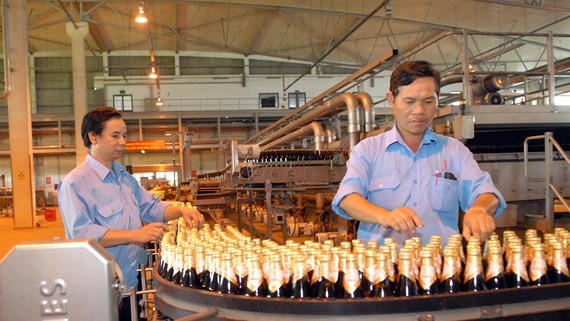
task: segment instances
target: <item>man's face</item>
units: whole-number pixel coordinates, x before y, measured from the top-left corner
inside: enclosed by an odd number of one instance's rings
[[[414,136],[423,136],[425,129],[430,126],[438,104],[438,97],[436,91],[436,83],[434,79],[430,77],[423,77],[415,80],[409,85],[399,87],[399,91],[398,95],[394,97],[392,93],[388,92],[387,96],[389,104],[393,111],[396,122],[399,130],[404,139]]]
[[[95,151],[100,158],[106,161],[113,161],[121,157],[124,152],[126,141],[126,135],[127,131],[125,122],[119,118],[112,118],[104,123],[102,131],[100,135],[96,135],[90,134],[90,138],[93,144],[96,148]]]

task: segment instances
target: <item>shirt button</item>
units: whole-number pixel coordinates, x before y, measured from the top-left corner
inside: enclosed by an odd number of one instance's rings
[[[412,204],[415,206],[417,206],[417,203],[415,202]]]
[[[412,181],[415,183],[413,184],[417,184],[417,180]]]

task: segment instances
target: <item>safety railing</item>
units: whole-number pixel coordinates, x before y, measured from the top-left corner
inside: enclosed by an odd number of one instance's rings
[[[569,213],[570,211],[570,207],[558,189],[553,184],[553,177],[552,173],[554,156],[553,147],[555,147],[558,152],[569,165],[570,163],[570,159],[563,149],[552,135],[552,132],[545,132],[545,134],[527,137],[524,142],[524,173],[527,180],[531,182],[545,182],[545,216],[548,226],[549,231],[552,231],[554,227],[554,196],[556,196]],[[532,140],[538,140],[540,139],[544,139],[545,152],[544,156],[545,166],[545,178],[533,177],[529,177],[528,168],[528,142]]]

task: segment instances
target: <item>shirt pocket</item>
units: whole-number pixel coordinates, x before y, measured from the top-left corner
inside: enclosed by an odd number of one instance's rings
[[[385,176],[387,177],[376,178],[372,178],[368,187],[369,194],[368,198],[372,203],[380,206],[390,210],[403,205],[402,204],[403,200],[400,199],[404,196],[399,193],[400,181],[399,177],[395,176]]]
[[[456,214],[459,209],[458,192],[459,186],[459,182],[456,180],[448,179],[441,177],[430,176],[430,184],[433,188],[430,188],[430,200],[433,210],[443,213]]]
[[[98,211],[99,215],[98,219],[100,220],[100,224],[109,228],[116,229],[125,229],[126,227],[124,223],[123,213],[124,211],[119,201],[114,201],[99,207]]]

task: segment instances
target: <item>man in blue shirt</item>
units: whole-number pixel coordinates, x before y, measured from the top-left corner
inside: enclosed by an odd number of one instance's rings
[[[140,186],[134,177],[115,161],[122,156],[125,150],[127,127],[120,113],[113,108],[98,108],[84,115],[81,132],[85,147],[89,148],[89,152],[84,162],[71,171],[58,186],[58,198],[60,210],[65,227],[67,238],[94,238],[113,255],[124,277],[125,290],[137,285],[137,269],[147,261],[146,242],[161,240],[167,227],[164,222],[182,217],[191,226],[201,227],[204,221],[199,211],[188,207],[178,207],[162,201]],[[130,320],[130,298],[124,297],[119,307],[119,320]]]
[[[423,61],[413,61],[402,64],[395,69],[391,77],[387,99],[393,111],[395,122],[393,129],[379,135],[365,139],[354,147],[347,163],[347,170],[333,201],[333,209],[339,216],[360,221],[357,237],[366,240],[375,240],[382,242],[384,238],[391,237],[401,244],[410,236],[421,236],[424,245],[432,235],[440,235],[446,243],[451,235],[458,232],[459,207],[464,211],[462,233],[464,238],[476,237],[482,240],[486,240],[495,229],[494,217],[502,213],[506,206],[505,200],[495,187],[488,173],[481,170],[468,149],[458,140],[432,132],[430,127],[437,108],[440,85],[440,74],[430,63]]]

